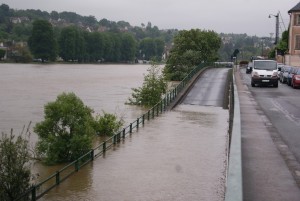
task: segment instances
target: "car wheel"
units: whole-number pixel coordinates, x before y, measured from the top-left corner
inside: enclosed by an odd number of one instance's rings
[[[251,86],[254,87],[255,87],[255,84],[251,82]]]
[[[278,83],[277,83],[273,85],[275,88],[278,88]]]

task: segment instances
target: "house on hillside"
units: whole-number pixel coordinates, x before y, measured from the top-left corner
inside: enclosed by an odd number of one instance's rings
[[[285,63],[289,65],[296,66],[300,66],[300,1],[298,4],[288,11],[289,15],[290,15],[289,34],[289,41],[288,48],[289,46],[289,51],[287,55],[285,55]]]

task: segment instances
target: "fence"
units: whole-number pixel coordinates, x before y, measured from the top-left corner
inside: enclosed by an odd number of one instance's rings
[[[69,164],[39,183],[34,185],[19,197],[16,201],[29,200],[33,201],[37,200],[43,196],[52,189],[57,186],[73,174],[79,171],[81,167],[92,161],[97,157],[105,153],[109,149],[120,142],[120,141],[125,139],[128,134],[133,134],[134,130],[138,130],[140,126],[144,126],[145,122],[155,118],[165,111],[170,104],[175,98],[186,86],[197,73],[203,68],[210,64],[203,63],[192,70],[175,88],[167,92],[164,96],[164,98],[145,113],[120,131],[109,138],[96,147],[76,160]]]

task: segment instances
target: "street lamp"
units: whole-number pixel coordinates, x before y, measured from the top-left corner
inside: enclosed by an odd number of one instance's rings
[[[275,40],[274,44],[276,45],[278,43],[279,39],[279,12],[277,15],[269,14],[269,18],[273,17],[272,16],[276,18],[276,25],[275,36]]]

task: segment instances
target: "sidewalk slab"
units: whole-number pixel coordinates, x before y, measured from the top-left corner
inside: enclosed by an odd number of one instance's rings
[[[241,116],[242,149],[243,188],[244,201],[300,201],[300,191],[283,158],[273,141],[268,126],[271,124],[257,104],[248,89],[248,88],[243,82],[239,71],[236,71],[235,74],[237,87],[240,100]]]

